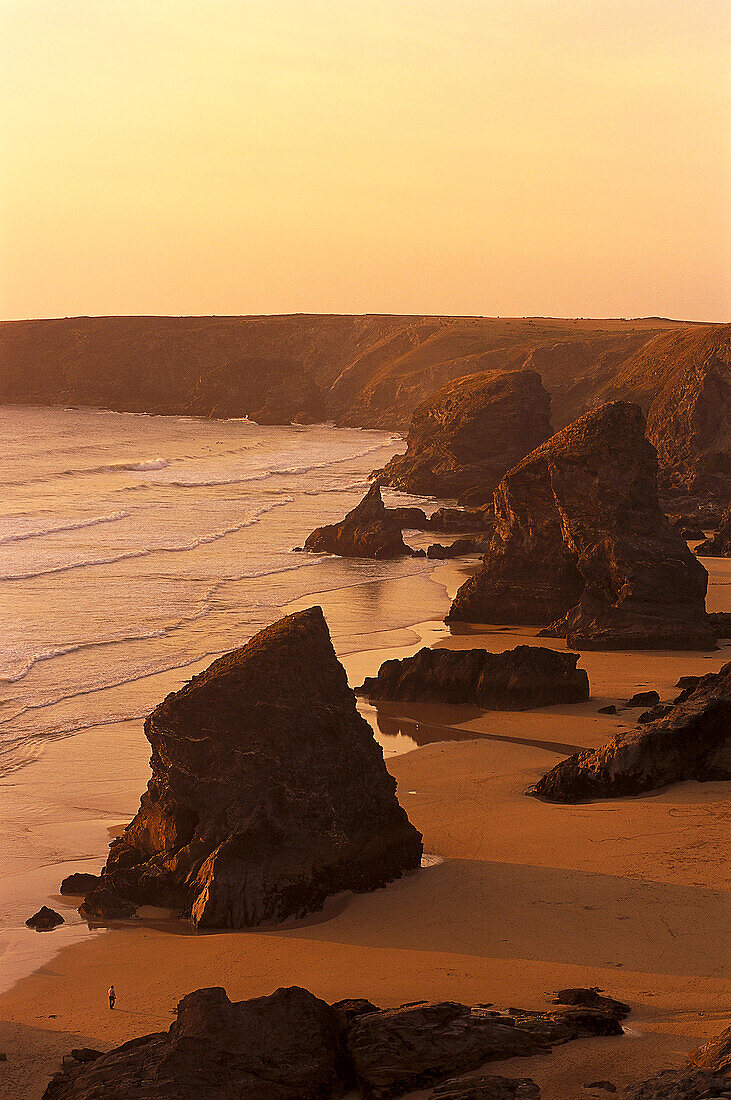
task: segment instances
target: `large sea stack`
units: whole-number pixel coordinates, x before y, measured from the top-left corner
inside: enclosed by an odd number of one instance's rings
[[[704,609],[708,575],[669,522],[658,504],[656,451],[645,436],[645,420],[639,407],[625,402],[612,402],[579,418],[521,461],[502,480],[495,493],[495,532],[480,571],[460,588],[449,613],[449,621],[545,625],[552,636],[565,637],[572,648],[630,649],[647,648],[705,649],[714,647],[716,636]]]
[[[703,676],[695,686],[683,690],[672,707],[662,717],[631,732],[618,735],[601,749],[582,751],[559,763],[536,784],[533,793],[551,801],[571,803],[589,799],[634,795],[685,780],[709,781],[731,779],[731,661],[717,673]]]
[[[382,483],[409,492],[456,498],[475,503],[484,503],[491,499],[494,488],[508,469],[552,434],[550,411],[551,400],[537,372],[528,370],[509,372],[492,370],[456,380],[446,385],[414,411],[408,434],[406,454],[394,456],[378,476]]]
[[[348,557],[388,559],[411,554],[411,550],[403,543],[400,516],[386,508],[382,500],[379,483],[375,482],[371,487],[361,502],[344,517],[340,522],[315,529],[308,537],[304,546],[305,551],[331,553]]]
[[[121,836],[114,841],[98,887],[88,895],[80,911],[89,918],[115,914],[117,906],[153,904],[180,909],[196,926],[243,927],[302,915],[321,907],[327,896],[346,890],[369,891],[420,865],[422,841],[395,797],[396,783],[388,773],[370,727],[357,712],[354,695],[334,651],[321,607],[314,607],[284,618],[259,633],[245,646],[222,657],[178,691],[169,695],[147,718],[144,730],[152,746],[151,778],[137,814]]]

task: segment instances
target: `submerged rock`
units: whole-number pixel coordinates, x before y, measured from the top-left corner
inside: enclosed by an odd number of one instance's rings
[[[576,703],[589,699],[588,673],[576,667],[580,654],[556,652],[543,647],[519,646],[501,653],[491,653],[483,649],[459,650],[423,648],[413,657],[387,661],[382,664],[376,677],[368,677],[355,693],[374,699],[469,704],[495,710],[521,710],[563,703]]]
[[[321,607],[292,614],[262,631],[241,648],[222,657],[178,691],[169,695],[145,721],[145,732],[152,746],[151,778],[136,817],[112,846],[99,886],[87,898],[80,912],[93,917],[100,899],[121,899],[122,904],[152,904],[180,909],[196,926],[241,927],[298,916],[320,908],[327,896],[346,890],[369,891],[420,865],[423,843],[395,798],[396,782],[387,771],[370,726],[357,712],[354,695],[334,651]]]
[[[459,589],[447,621],[549,625],[546,634],[566,638],[569,646],[580,649],[649,648],[712,649],[716,636],[704,609],[708,575],[660,510],[657,491],[657,454],[644,436],[645,421],[638,406],[617,401],[587,414],[563,429],[507,473],[495,492],[495,532],[480,571]]]
[[[69,1066],[54,1077],[44,1093],[44,1100],[96,1100],[100,1097],[117,1097],[126,1100],[172,1100],[227,1100],[319,1100],[344,1094],[346,1070],[335,1011],[303,988],[278,989],[272,996],[232,1003],[221,988],[201,989],[183,998],[177,1007],[177,1018],[168,1031],[136,1038],[84,1065]]]
[[[702,677],[694,690],[681,701],[673,705],[665,716],[642,728],[616,737],[599,750],[584,750],[559,763],[538,782],[531,792],[550,801],[569,802],[638,794],[685,780],[731,780],[731,661],[718,672]]]
[[[695,548],[695,554],[702,556],[714,556],[731,557],[731,506],[724,514],[721,520],[719,530]]]
[[[400,523],[385,506],[381,497],[380,487],[377,481],[371,487],[361,502],[340,522],[315,529],[308,537],[304,545],[305,551],[332,553],[340,556],[388,559],[412,554],[403,541]]]
[[[27,919],[25,923],[29,927],[34,929],[39,932],[49,931],[61,924],[65,923],[64,919],[60,914],[46,906],[42,906],[34,915]]]
[[[507,470],[551,434],[550,398],[536,371],[490,371],[464,377],[446,385],[414,411],[408,433],[406,454],[394,456],[378,475],[382,483],[409,492],[464,499],[472,503],[484,503],[491,499],[493,490]]]

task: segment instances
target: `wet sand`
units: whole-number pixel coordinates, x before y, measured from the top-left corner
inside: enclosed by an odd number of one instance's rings
[[[574,806],[550,805],[525,796],[526,788],[573,747],[596,746],[635,721],[637,710],[599,716],[598,706],[621,702],[638,689],[654,686],[666,700],[680,675],[717,670],[731,654],[728,647],[712,654],[586,653],[580,663],[589,673],[593,698],[586,704],[518,713],[480,713],[471,708],[360,704],[367,717],[382,727],[388,766],[399,783],[399,798],[424,838],[431,865],[371,894],[332,899],[321,914],[274,930],[197,934],[161,913],[92,934],[80,920],[44,937],[23,929],[1,958],[5,990],[0,997],[0,1047],[9,1057],[0,1067],[0,1092],[10,1098],[38,1097],[63,1054],[73,1046],[111,1047],[131,1037],[170,1026],[178,998],[199,986],[223,985],[233,999],[269,993],[280,985],[300,983],[326,999],[363,995],[384,1006],[434,997],[541,1008],[547,992],[568,985],[597,985],[634,1006],[624,1038],[583,1040],[556,1049],[550,1056],[492,1065],[494,1072],[531,1076],[542,1086],[544,1100],[591,1096],[582,1083],[604,1077],[620,1086],[667,1065],[677,1065],[697,1043],[720,1029],[731,1005],[725,941],[731,910],[724,852],[728,837],[727,784],[680,784],[651,796]],[[29,815],[33,857],[19,861],[6,881],[24,915],[46,902],[71,917],[74,900],[57,897],[58,882],[71,869],[97,869],[111,831],[134,814],[147,777],[148,746],[136,721],[102,728],[50,745],[40,760],[18,773],[17,788],[6,787],[3,823]],[[414,652],[422,643],[500,649],[531,640],[535,630],[448,636],[442,623],[431,620],[404,631],[350,635],[343,661],[354,686],[388,657]],[[375,596],[364,589],[319,594],[288,609],[319,601],[333,627],[356,621]],[[419,600],[422,578],[406,578],[380,590],[378,599]],[[721,583],[712,589],[709,607],[728,606],[728,569],[706,562]],[[453,592],[466,567],[452,562],[436,568],[433,578]],[[120,997],[114,1013],[106,1008],[105,991],[112,980]],[[111,777],[107,764],[111,745],[124,762]],[[84,790],[75,781],[74,766],[83,766]],[[54,789],[52,810],[42,809],[48,789]]]

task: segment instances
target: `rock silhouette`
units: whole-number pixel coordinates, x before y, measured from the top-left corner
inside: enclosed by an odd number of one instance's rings
[[[64,919],[60,914],[46,906],[42,906],[35,914],[26,920],[26,925],[31,928],[39,932],[49,931],[61,924],[65,923]]]
[[[447,619],[451,621],[547,625],[547,635],[565,637],[574,649],[607,648],[713,648],[716,635],[705,612],[706,572],[668,521],[658,504],[656,452],[644,436],[645,421],[638,407],[617,401],[581,417],[521,461],[504,478],[495,492],[495,532],[480,571],[459,589]]]
[[[445,386],[414,411],[408,433],[406,454],[394,457],[378,475],[382,483],[409,492],[456,498],[473,503],[483,503],[491,499],[493,490],[507,470],[551,435],[550,399],[536,371],[489,371],[459,379]]]
[[[532,793],[552,801],[569,802],[638,794],[685,780],[731,780],[731,661],[718,672],[702,677],[688,695],[685,690],[665,716],[630,733],[618,735],[599,750],[584,750],[558,764],[537,783]]]
[[[501,653],[491,653],[480,649],[459,651],[425,647],[412,657],[387,661],[382,664],[376,677],[368,677],[355,693],[373,699],[470,704],[496,710],[520,710],[562,703],[584,702],[589,696],[589,681],[585,671],[576,667],[580,655],[573,653],[560,653],[541,647],[519,646]]]
[[[399,519],[386,508],[382,500],[379,483],[375,482],[370,488],[363,499],[341,522],[317,528],[308,537],[304,545],[304,550],[319,553],[326,552],[348,557],[387,559],[411,554],[411,550],[404,544]]]
[[[301,915],[319,909],[327,896],[344,890],[369,891],[420,865],[423,843],[395,798],[396,783],[388,773],[370,727],[357,712],[354,695],[334,651],[322,610],[315,606],[282,619],[253,637],[245,646],[222,657],[178,691],[168,696],[145,721],[145,732],[152,746],[152,776],[136,817],[112,846],[99,886],[87,897],[79,912],[88,917],[104,916],[110,905],[156,904],[180,909],[198,927],[242,927]]]

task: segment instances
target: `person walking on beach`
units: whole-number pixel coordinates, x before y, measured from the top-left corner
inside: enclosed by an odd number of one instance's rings
[[[116,995],[115,990],[113,985],[111,985],[108,990],[109,1006],[110,1009],[114,1009],[116,999]]]

